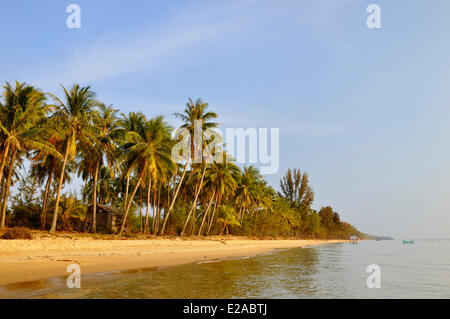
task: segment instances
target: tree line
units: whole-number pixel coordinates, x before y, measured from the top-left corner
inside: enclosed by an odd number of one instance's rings
[[[224,157],[224,162],[194,162],[192,157],[197,147],[192,139],[188,141],[191,154],[183,163],[174,162],[171,155],[174,145],[180,141],[172,138],[174,130],[162,116],[148,118],[140,112],[121,113],[111,105],[103,104],[89,86],[73,85],[68,91],[64,86],[62,98],[24,83],[16,82],[14,87],[9,83],[4,84],[0,106],[0,152],[1,214],[0,229],[16,226],[47,230],[51,233],[57,231],[97,232],[98,205],[107,205],[120,209],[118,234],[189,235],[201,236],[231,234],[236,235],[309,238],[344,238],[360,234],[353,226],[340,220],[340,215],[330,207],[324,207],[317,211],[311,208],[314,198],[314,192],[309,184],[308,175],[297,169],[289,169],[280,182],[281,192],[276,192],[254,166],[237,167],[223,149],[220,155]],[[201,121],[201,132],[218,127],[217,116],[204,101],[188,99],[184,111],[173,115],[184,123],[181,127],[193,135],[195,126]],[[63,189],[72,183],[76,175],[83,181],[80,195]],[[16,193],[11,195],[12,185],[16,185]]]

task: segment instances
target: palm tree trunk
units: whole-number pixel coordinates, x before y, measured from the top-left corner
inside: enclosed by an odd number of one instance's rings
[[[52,167],[49,173],[49,175],[47,181],[45,190],[43,203],[42,214],[41,229],[45,229],[47,213],[47,205],[49,193],[50,191],[51,183],[53,176],[54,167]]]
[[[8,141],[6,144],[4,152],[0,166],[0,181],[2,180],[3,176],[4,166],[5,168],[7,158],[8,156],[10,146],[10,142]]]
[[[219,195],[221,194],[217,193],[217,196],[213,211],[213,214],[212,214],[208,229],[206,235],[208,236],[210,232],[213,222],[216,212],[218,208],[220,196]]]
[[[215,188],[214,191],[212,195],[207,208],[203,217],[201,225],[198,233],[198,237],[200,237],[201,234],[204,226],[205,221],[211,206],[213,200],[215,195],[215,190],[216,192]]]
[[[238,219],[242,224],[242,212],[243,204],[242,202],[239,208]]]
[[[137,183],[131,195],[127,206],[126,209],[119,234],[120,235],[123,233],[127,219],[129,211],[130,208],[133,201],[133,199],[139,187],[143,177],[143,174],[141,174]]]
[[[1,204],[5,196],[6,186],[6,180],[4,179],[0,181],[1,185],[0,200],[0,208],[1,206]],[[0,221],[1,219],[1,208],[0,209]],[[1,220],[0,222],[1,224]]]
[[[161,231],[161,235],[164,235],[165,228],[171,211],[172,211],[174,204],[178,195],[180,189],[187,170],[187,168],[189,161],[187,161],[183,170],[183,172],[179,183],[177,187],[177,189],[173,198],[171,204],[167,213],[165,216]]]
[[[16,149],[14,149],[12,155],[10,162],[8,174],[5,187],[3,203],[2,210],[2,214],[0,226],[0,230],[3,230],[5,227],[6,213],[7,203],[9,195],[9,191],[11,183],[12,175],[14,168],[15,161],[16,155]]]
[[[93,232],[96,233],[96,215],[97,197],[97,183],[98,177],[99,163],[101,162],[97,161],[96,166],[94,177],[93,194],[92,198],[93,212]]]
[[[64,158],[63,164],[60,176],[58,185],[57,194],[54,212],[51,229],[50,228],[50,233],[54,233],[56,229],[57,218],[59,206],[60,196],[61,191],[65,172],[65,169],[68,157],[70,139],[70,137],[67,142]]]
[[[159,230],[160,219],[161,205],[160,201],[161,197],[161,187],[162,183],[160,181],[160,184],[158,188],[158,195],[156,211],[155,231],[155,233],[156,235]]]
[[[149,214],[150,201],[151,187],[151,178],[149,175],[149,182],[148,184],[147,199],[146,215],[145,222],[144,233],[148,234]]]
[[[253,230],[252,233],[254,237],[256,235],[256,231],[257,221],[258,215],[255,211],[255,218]]]
[[[188,223],[193,212],[196,207],[197,202],[199,194],[201,190],[203,182],[204,176],[205,175],[207,166],[206,163],[205,164],[202,174],[198,189],[197,189],[193,204],[186,220],[181,233],[181,236],[183,236]]]
[[[152,218],[153,216],[152,225],[152,233],[153,231],[156,235],[155,228],[156,212],[157,207],[156,204],[156,200],[157,196],[156,191],[156,186],[155,189],[153,196],[153,201]]]
[[[142,220],[143,222],[142,215],[143,206],[142,199],[142,192],[140,192],[139,195],[139,224],[140,226],[139,233],[142,234]]]
[[[224,223],[223,227],[219,235],[222,236],[225,230],[226,226],[227,226],[225,222]]]
[[[123,208],[123,212],[125,215],[126,205],[126,204],[128,200],[129,183],[129,179],[130,179],[129,175],[127,175],[126,187],[124,199]]]

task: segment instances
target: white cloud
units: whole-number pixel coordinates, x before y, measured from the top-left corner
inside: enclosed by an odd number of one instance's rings
[[[117,34],[102,35],[100,39],[90,48],[74,48],[72,55],[64,62],[52,67],[45,66],[45,73],[39,72],[44,76],[38,76],[33,82],[42,87],[55,88],[55,81],[68,85],[75,83],[88,83],[129,73],[153,68],[166,59],[179,54],[192,54],[197,48],[207,45],[207,41],[220,39],[228,35],[240,34],[274,19],[289,20],[309,27],[312,20],[309,16],[313,14],[314,20],[323,25],[327,25],[341,13],[343,6],[338,6],[332,2],[308,1],[302,6],[296,1],[273,2],[264,0],[241,0],[221,3],[217,3],[192,7],[174,16],[162,26],[153,26],[139,34],[131,35],[126,38]],[[319,18],[319,12],[324,16]],[[315,22],[314,27],[319,25]]]

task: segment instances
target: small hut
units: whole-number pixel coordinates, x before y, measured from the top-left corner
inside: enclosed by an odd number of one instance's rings
[[[96,231],[106,233],[116,233],[118,229],[118,222],[121,215],[121,211],[113,206],[108,205],[96,204]],[[87,211],[87,215],[85,227],[85,231],[89,231],[92,229],[93,219],[93,207],[94,206],[90,205]]]

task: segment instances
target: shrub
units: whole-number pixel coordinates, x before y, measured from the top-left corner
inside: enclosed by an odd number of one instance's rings
[[[16,228],[9,229],[5,232],[1,238],[4,239],[10,240],[15,239],[32,239],[32,236],[29,230],[29,229],[22,227],[14,227]]]

